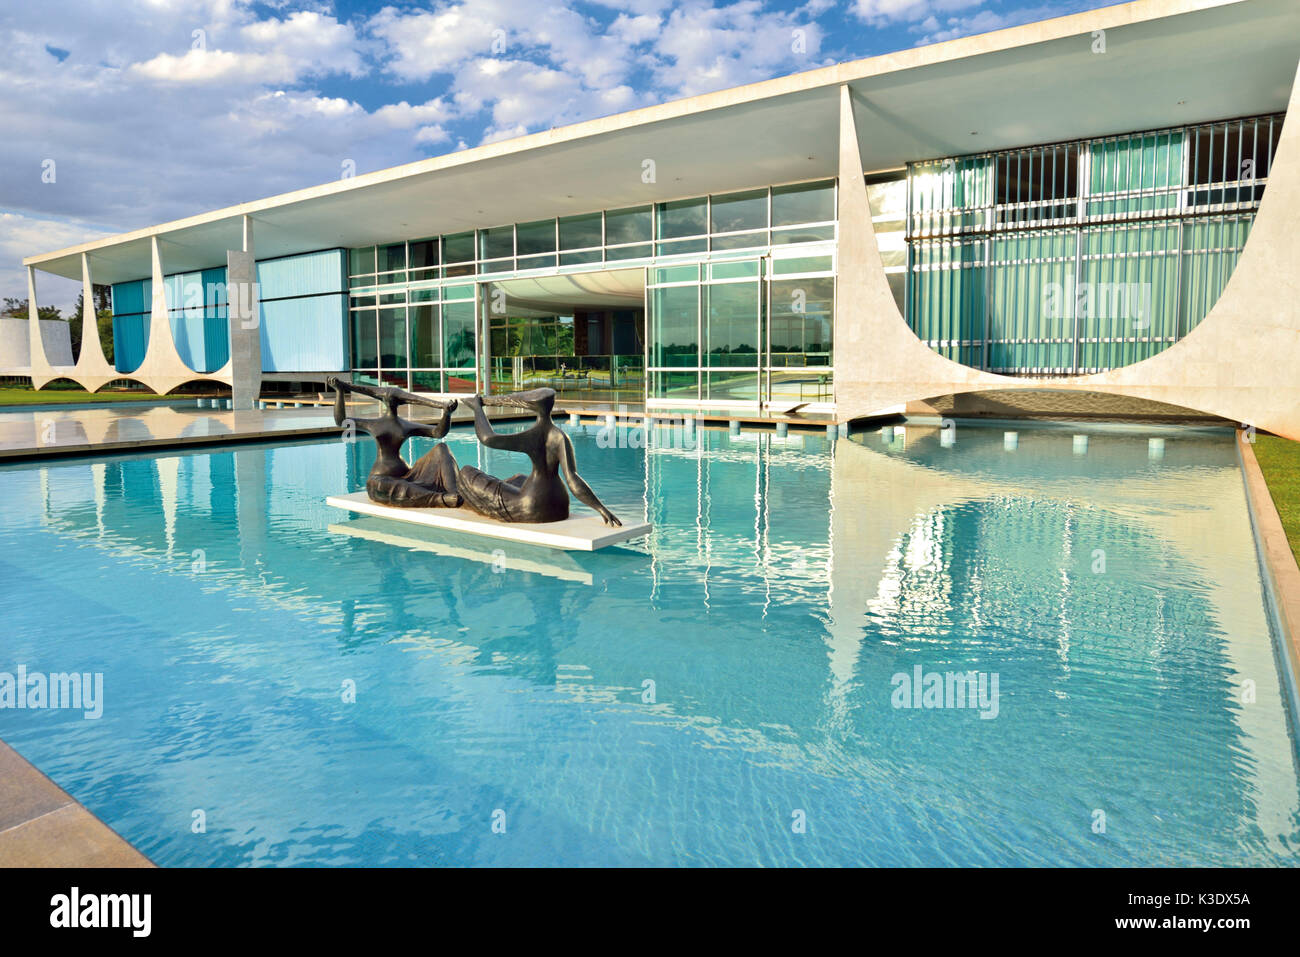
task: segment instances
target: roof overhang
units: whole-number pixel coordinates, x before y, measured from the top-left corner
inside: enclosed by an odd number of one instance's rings
[[[1300,56],[1300,5],[1291,0],[1140,0],[1130,3],[778,78],[484,146],[228,208],[26,259],[25,264],[74,279],[80,277],[80,253],[89,253],[94,281],[108,284],[149,274],[151,236],[158,235],[167,273],[220,265],[227,249],[239,248],[242,216],[253,217],[257,256],[267,258],[332,247],[357,246],[772,184],[837,175],[838,87],[847,82],[854,94],[862,160],[866,171],[898,168],[908,161],[1284,110]],[[643,182],[644,160],[655,161],[654,183]],[[1094,52],[1094,32],[1105,31],[1105,53]]]

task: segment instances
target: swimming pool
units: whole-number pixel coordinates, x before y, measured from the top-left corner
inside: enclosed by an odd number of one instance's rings
[[[588,427],[570,428],[582,474],[617,514],[649,517],[656,529],[647,541],[588,555],[488,544],[349,516],[325,506],[324,496],[362,487],[374,445],[334,441],[4,468],[0,509],[1,612],[6,623],[0,671],[103,673],[103,717],[87,721],[79,711],[0,710],[0,735],[160,865],[1294,865],[1300,852],[1300,787],[1296,748],[1231,435],[1171,431],[1159,455],[1142,432],[1092,431],[1080,450],[1068,430],[1022,428],[1012,449],[1000,429],[960,426],[950,447],[929,427],[842,437],[701,432],[697,442],[664,428],[651,452]],[[503,475],[518,470],[511,454],[481,450],[463,429],[448,438],[457,459]],[[962,708],[947,675],[971,672],[987,694]]]

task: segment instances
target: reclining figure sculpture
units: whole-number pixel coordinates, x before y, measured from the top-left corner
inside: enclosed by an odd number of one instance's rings
[[[551,416],[556,396],[554,389],[542,388],[505,396],[472,396],[462,401],[473,410],[478,440],[486,447],[526,453],[532,461],[533,469],[529,475],[520,474],[502,480],[471,466],[461,467],[456,486],[464,503],[484,516],[511,523],[541,523],[561,521],[569,517],[569,499],[565,483],[577,498],[600,514],[607,526],[622,526],[621,521],[604,506],[577,472],[572,444],[568,436],[553,423]],[[514,433],[498,433],[493,430],[484,411],[484,406],[527,409],[536,415],[536,421],[527,429]]]
[[[397,388],[369,386],[344,382],[335,377],[328,377],[325,384],[336,391],[334,421],[341,426],[346,420],[346,393],[356,393],[377,399],[387,412],[379,418],[351,418],[356,429],[370,434],[376,441],[377,457],[365,484],[369,498],[376,503],[400,507],[432,507],[457,508],[463,503],[457,488],[457,463],[447,445],[439,443],[412,465],[408,466],[401,456],[401,449],[407,439],[415,435],[438,439],[446,435],[457,402],[421,397]],[[438,422],[432,425],[401,419],[396,412],[401,404],[422,405],[441,410],[442,414]]]

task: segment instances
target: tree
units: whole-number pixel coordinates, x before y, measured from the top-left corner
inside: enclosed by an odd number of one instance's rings
[[[28,299],[22,298],[5,297],[4,306],[0,314],[7,317],[28,318]],[[42,320],[54,319],[59,320],[65,320],[57,306],[38,306],[38,318]]]
[[[107,361],[111,364],[114,360],[111,294],[111,286],[94,284],[92,288],[97,328],[103,352]],[[76,359],[80,356],[81,318],[84,306],[84,292],[79,294],[73,311],[75,319],[72,323],[73,354]]]

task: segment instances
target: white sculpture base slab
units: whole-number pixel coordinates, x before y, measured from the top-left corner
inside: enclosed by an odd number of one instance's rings
[[[467,508],[452,509],[438,508],[402,508],[382,505],[372,502],[364,490],[354,493],[327,497],[326,504],[339,509],[400,522],[556,549],[591,551],[645,536],[651,531],[651,523],[626,523],[620,527],[609,527],[595,514],[572,515],[568,520],[550,523],[506,523],[485,517]]]

